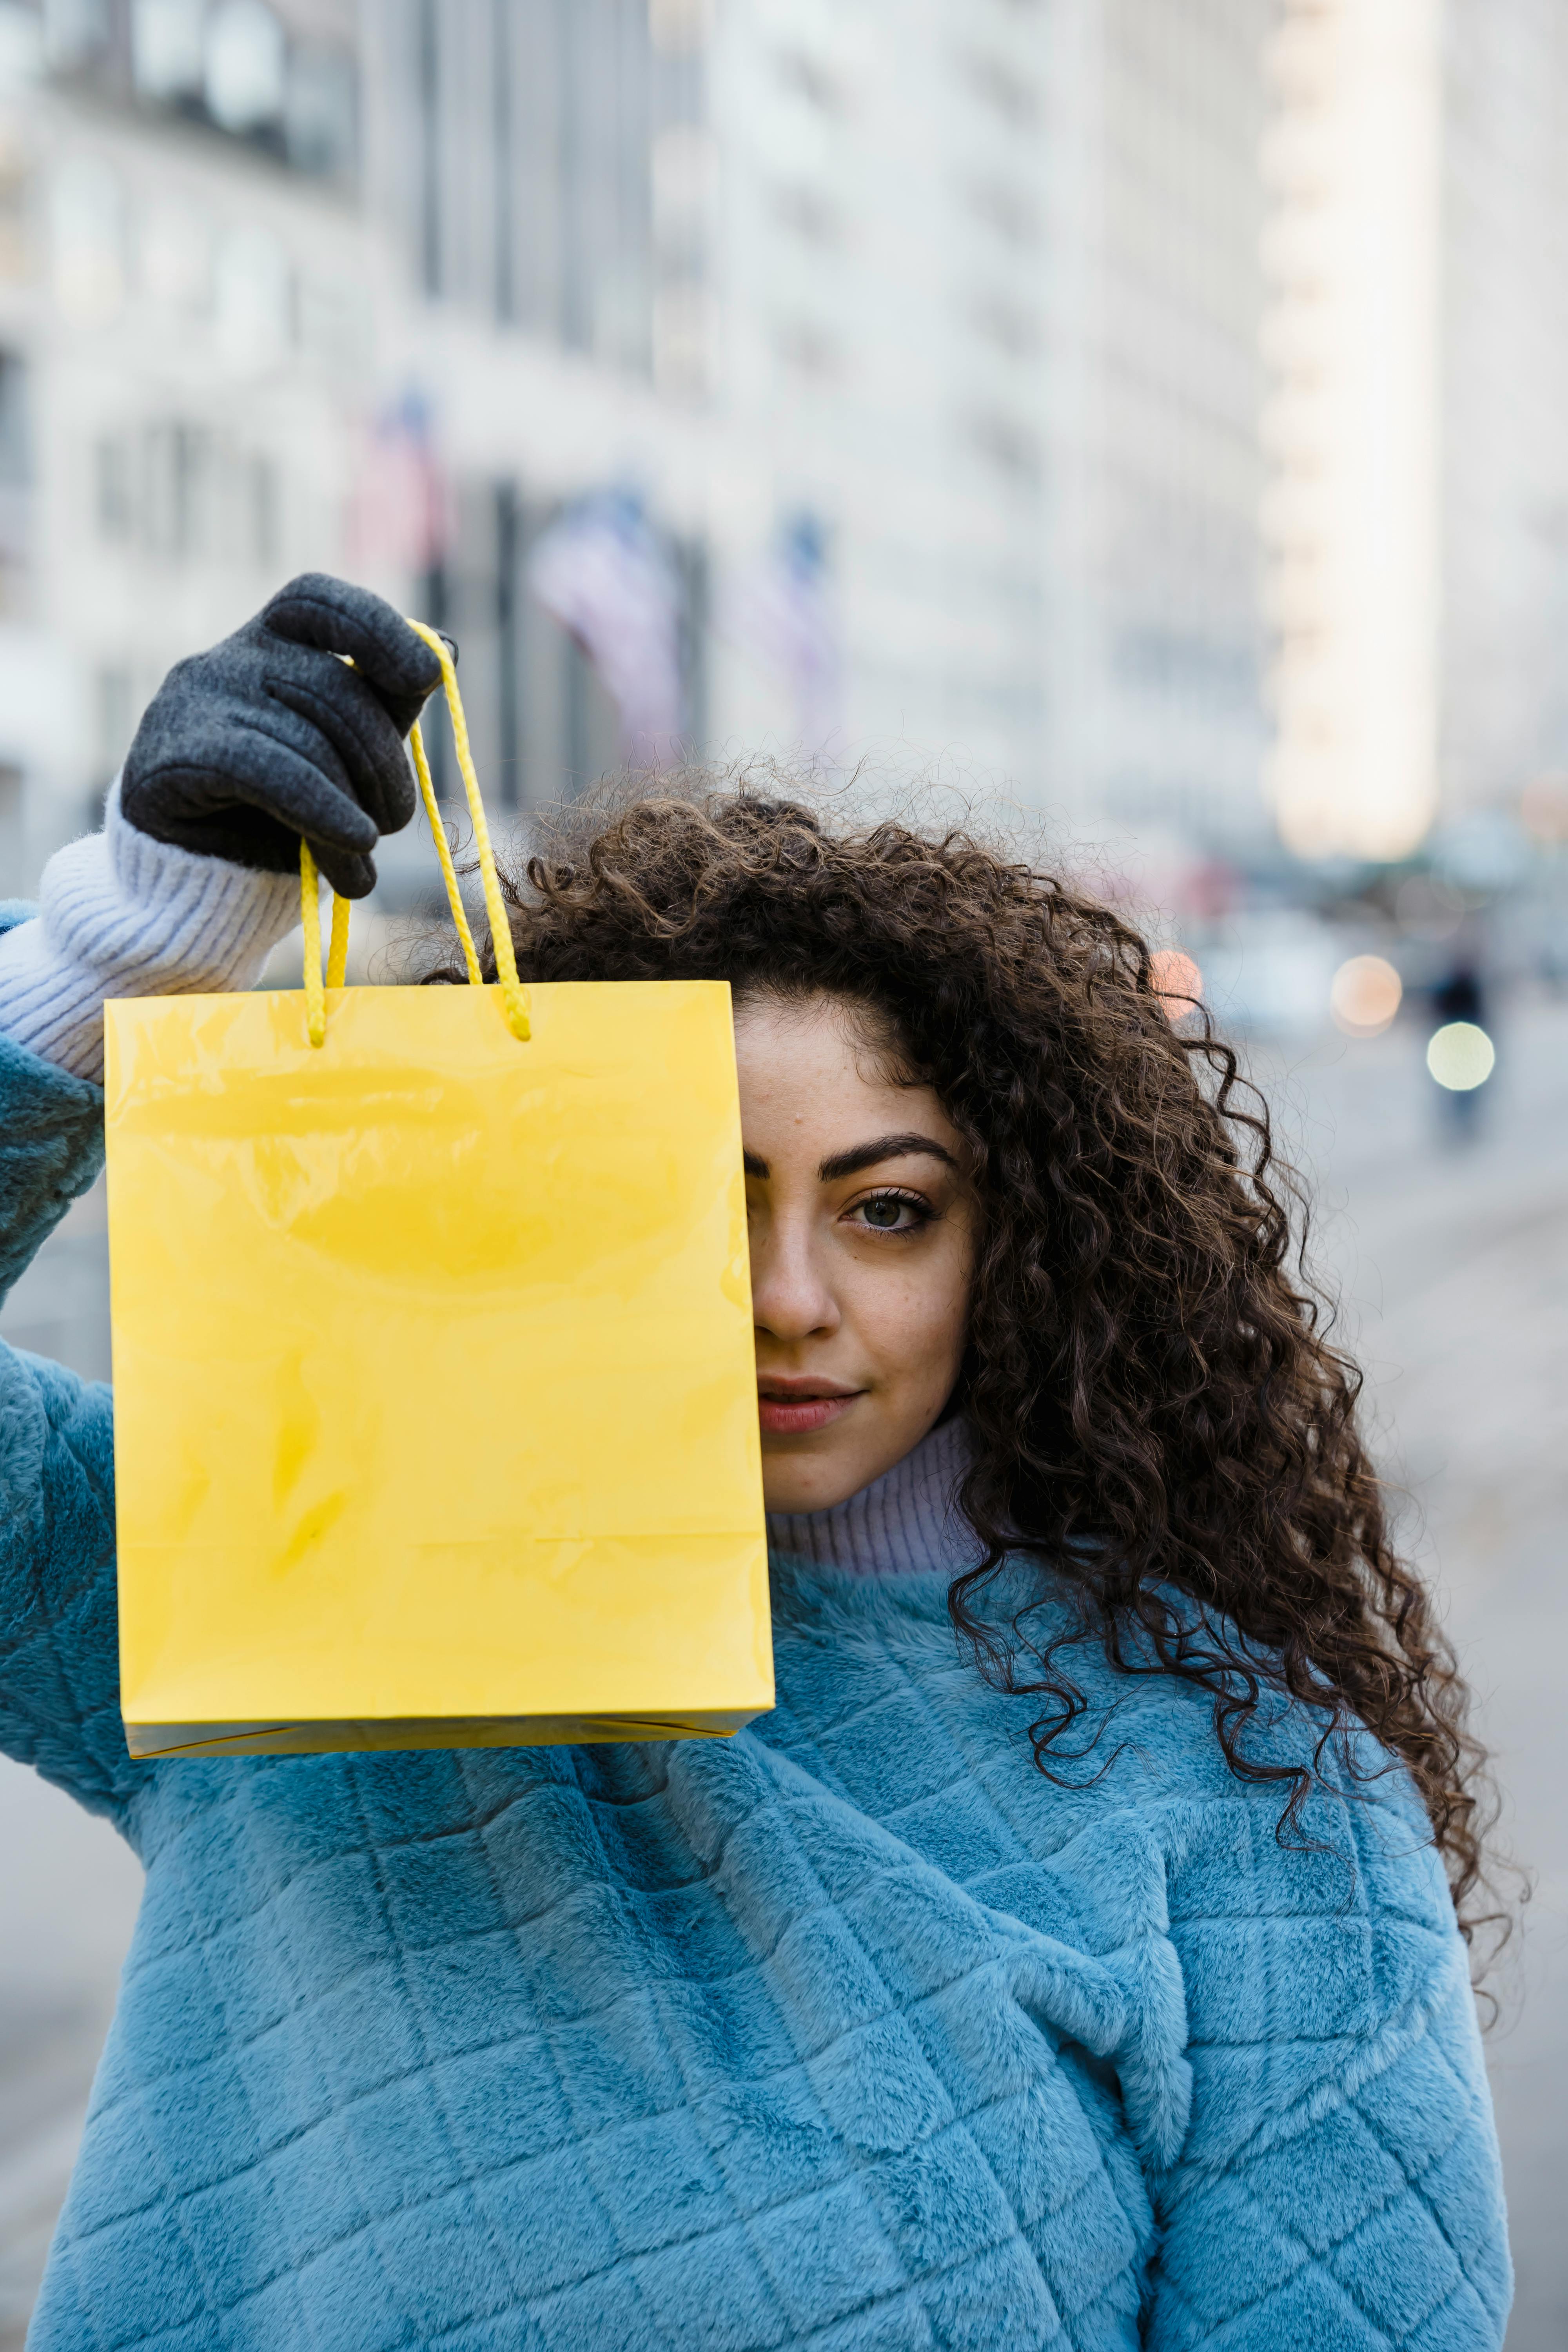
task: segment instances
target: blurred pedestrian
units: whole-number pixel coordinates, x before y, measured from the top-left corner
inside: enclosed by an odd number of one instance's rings
[[[1440,1024],[1464,1022],[1484,1026],[1485,997],[1479,972],[1475,963],[1468,957],[1454,963],[1432,992],[1433,1009]]]
[[[1479,960],[1469,946],[1456,955],[1429,994],[1436,1025],[1427,1044],[1426,1065],[1439,1095],[1440,1115],[1450,1137],[1460,1143],[1473,1140],[1479,1132],[1483,1096],[1495,1064],[1495,1047],[1486,1029],[1487,1002]]]

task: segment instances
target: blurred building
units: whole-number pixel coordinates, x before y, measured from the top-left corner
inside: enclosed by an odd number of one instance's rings
[[[1491,0],[1479,11],[1448,2],[1445,39],[1440,383],[1441,525],[1444,551],[1439,662],[1438,793],[1442,814],[1514,804],[1535,782],[1568,771],[1568,15],[1552,0]]]
[[[1257,548],[1264,0],[1173,10],[1163,0],[843,7],[823,0],[581,0],[568,11],[538,0],[371,0],[366,118],[372,206],[393,226],[412,296],[402,365],[433,417],[454,488],[451,537],[430,586],[463,642],[490,765],[526,803],[614,760],[614,718],[590,673],[526,593],[530,548],[568,499],[599,480],[630,486],[659,517],[686,588],[685,730],[721,754],[771,747],[1012,790],[1088,830],[1154,822],[1226,839],[1258,832],[1262,737]],[[824,556],[820,627],[836,633],[835,675],[802,690],[798,637],[756,583],[804,522]]]
[[[658,518],[683,586],[685,733],[697,747],[840,756],[867,745],[900,770],[943,759],[1037,789],[1043,765],[1046,43],[1032,9],[969,13],[931,0],[912,13],[760,0],[708,10],[696,0],[584,0],[568,11],[538,0],[372,0],[367,127],[373,206],[395,227],[413,299],[405,324],[407,380],[432,407],[453,487],[453,533],[437,585],[475,677],[492,678],[494,768],[526,803],[614,761],[614,718],[579,660],[525,593],[531,546],[572,496],[600,483],[635,491]],[[817,671],[802,677],[802,630],[766,582],[794,544],[817,551]]]
[[[1051,326],[1045,393],[1051,490],[1047,518],[1052,783],[1088,830],[1177,831],[1197,847],[1253,848],[1268,824],[1260,790],[1265,736],[1258,517],[1264,478],[1260,433],[1263,191],[1258,157],[1267,118],[1266,40],[1275,0],[1063,0],[1047,12],[1052,101],[1047,137],[1050,237],[1044,272]]]
[[[29,885],[51,846],[89,820],[148,692],[172,660],[241,619],[279,579],[302,563],[342,562],[357,415],[372,342],[371,280],[354,191],[357,105],[353,0],[273,8],[247,0],[50,0],[42,7],[0,5],[0,892]]]
[[[430,503],[409,544],[378,549],[374,527],[358,568],[375,578],[377,555],[406,572],[426,616],[456,632],[479,763],[498,803],[528,806],[577,788],[618,761],[617,713],[581,649],[528,592],[537,541],[572,499],[611,486],[645,499],[685,579],[683,665],[689,732],[701,738],[710,425],[696,399],[707,394],[708,191],[700,27],[641,0],[583,0],[567,9],[534,0],[364,0],[366,213],[388,238],[396,290],[383,317],[384,436],[392,499],[411,459],[429,466]]]
[[[1538,777],[1568,763],[1568,712],[1561,651],[1568,612],[1568,321],[1561,294],[1568,206],[1568,21],[1552,0],[1492,0],[1481,10],[1451,0],[1285,0],[1271,53],[1276,112],[1266,163],[1272,197],[1268,317],[1270,482],[1266,520],[1278,725],[1271,785],[1285,838],[1300,851],[1399,858],[1415,848],[1436,817],[1515,803]]]
[[[763,751],[1012,792],[1079,835],[1172,830],[1200,846],[1247,846],[1263,824],[1258,539],[1265,0],[0,0],[0,888],[17,887],[92,807],[158,675],[307,562],[351,570],[455,630],[483,772],[497,802],[526,807],[582,786],[639,740],[594,628],[670,662],[672,732],[720,758]],[[609,493],[633,551],[618,585],[605,517]]]

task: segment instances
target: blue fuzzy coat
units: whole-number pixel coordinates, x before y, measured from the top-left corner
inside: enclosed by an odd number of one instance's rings
[[[956,1652],[939,1577],[851,1578],[774,1562],[778,1710],[733,1741],[132,1764],[118,1720],[110,1396],[53,1365],[0,1348],[0,1743],[117,1824],[146,1864],[147,1892],[29,2344],[36,2352],[729,2352],[1226,2347],[1230,2352],[1478,2352],[1500,2344],[1510,2286],[1498,2161],[1462,1950],[1418,1804],[1392,1771],[1360,1802],[1316,1801],[1311,1851],[1277,1842],[1279,1794],[1227,1773],[1205,1696],[1175,1679],[1116,1677],[1093,1648],[1074,1667],[1098,1717],[1116,1713],[1080,1788],[1052,1786],[1031,1765],[1028,1702],[996,1695]],[[0,1040],[0,1279],[8,1284],[100,1161],[100,1094]],[[1288,1717],[1265,1736],[1275,1754],[1306,1754],[1311,1728]]]

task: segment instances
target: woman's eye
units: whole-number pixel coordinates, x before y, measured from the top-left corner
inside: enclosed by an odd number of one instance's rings
[[[855,1215],[869,1229],[879,1232],[911,1231],[929,1220],[929,1213],[921,1202],[901,1194],[887,1193],[872,1196],[858,1204]]]

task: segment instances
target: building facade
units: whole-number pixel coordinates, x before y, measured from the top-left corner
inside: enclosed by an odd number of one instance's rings
[[[93,805],[158,675],[304,563],[350,570],[455,632],[482,768],[494,800],[522,811],[578,790],[621,758],[616,709],[598,670],[531,589],[538,545],[586,493],[615,489],[637,502],[674,585],[682,740],[721,761],[763,754],[866,775],[885,798],[929,778],[1043,811],[1067,837],[1172,828],[1200,847],[1249,842],[1262,821],[1258,548],[1263,0],[0,0],[0,862],[16,885]]]
[[[565,500],[597,479],[634,484],[669,532],[695,604],[687,729],[700,751],[820,754],[869,771],[890,792],[927,777],[1047,810],[1068,834],[1167,824],[1203,837],[1257,834],[1263,740],[1257,543],[1264,0],[1062,0],[1062,5],[807,0],[375,0],[367,12],[367,148],[374,213],[390,225],[412,296],[405,366],[437,418],[457,518],[440,594],[500,718],[487,742],[524,804],[614,758],[613,718],[524,592],[529,543]],[[828,740],[807,740],[798,693],[742,625],[746,581],[793,515],[818,527],[841,661]]]
[[[1194,847],[1247,852],[1268,826],[1259,788],[1266,738],[1258,525],[1262,485],[1260,328],[1264,195],[1258,159],[1267,116],[1266,42],[1274,0],[1064,0],[1049,11],[1053,109],[1047,142],[1051,244],[1047,278],[1051,361],[1044,390],[1049,469],[1047,667],[1052,785],[1087,835],[1181,835]]]
[[[1561,650],[1568,617],[1568,448],[1560,425],[1568,388],[1568,332],[1561,295],[1568,216],[1568,26],[1551,0],[1498,0],[1481,11],[1447,0],[1286,0],[1272,49],[1275,116],[1266,163],[1271,194],[1267,318],[1270,484],[1265,516],[1277,723],[1271,791],[1284,838],[1302,853],[1400,858],[1416,848],[1434,823],[1514,804],[1537,782],[1568,767],[1568,716]]]
[[[365,236],[354,197],[356,94],[353,7],[135,5],[124,0],[52,0],[47,8],[0,7],[0,890],[27,887],[54,844],[89,821],[150,690],[173,660],[237,623],[291,569],[343,561],[359,408],[374,332]]]
[[[585,0],[569,11],[538,1],[378,1],[367,13],[367,149],[374,213],[390,226],[410,292],[400,364],[435,417],[454,503],[451,541],[438,589],[500,721],[494,763],[526,804],[614,761],[612,716],[524,591],[531,543],[572,496],[600,484],[630,486],[665,532],[686,592],[686,734],[698,752],[869,759],[905,776],[947,767],[1037,792],[1043,770],[1044,47],[1032,10],[850,7]],[[787,665],[747,621],[749,580],[804,518],[822,548],[838,690],[805,713]]]
[[[1442,250],[1438,449],[1442,583],[1438,625],[1437,808],[1443,817],[1514,803],[1545,779],[1560,793],[1568,758],[1568,328],[1562,290],[1568,273],[1568,19],[1552,0],[1494,0],[1484,11],[1450,5],[1444,21]]]

